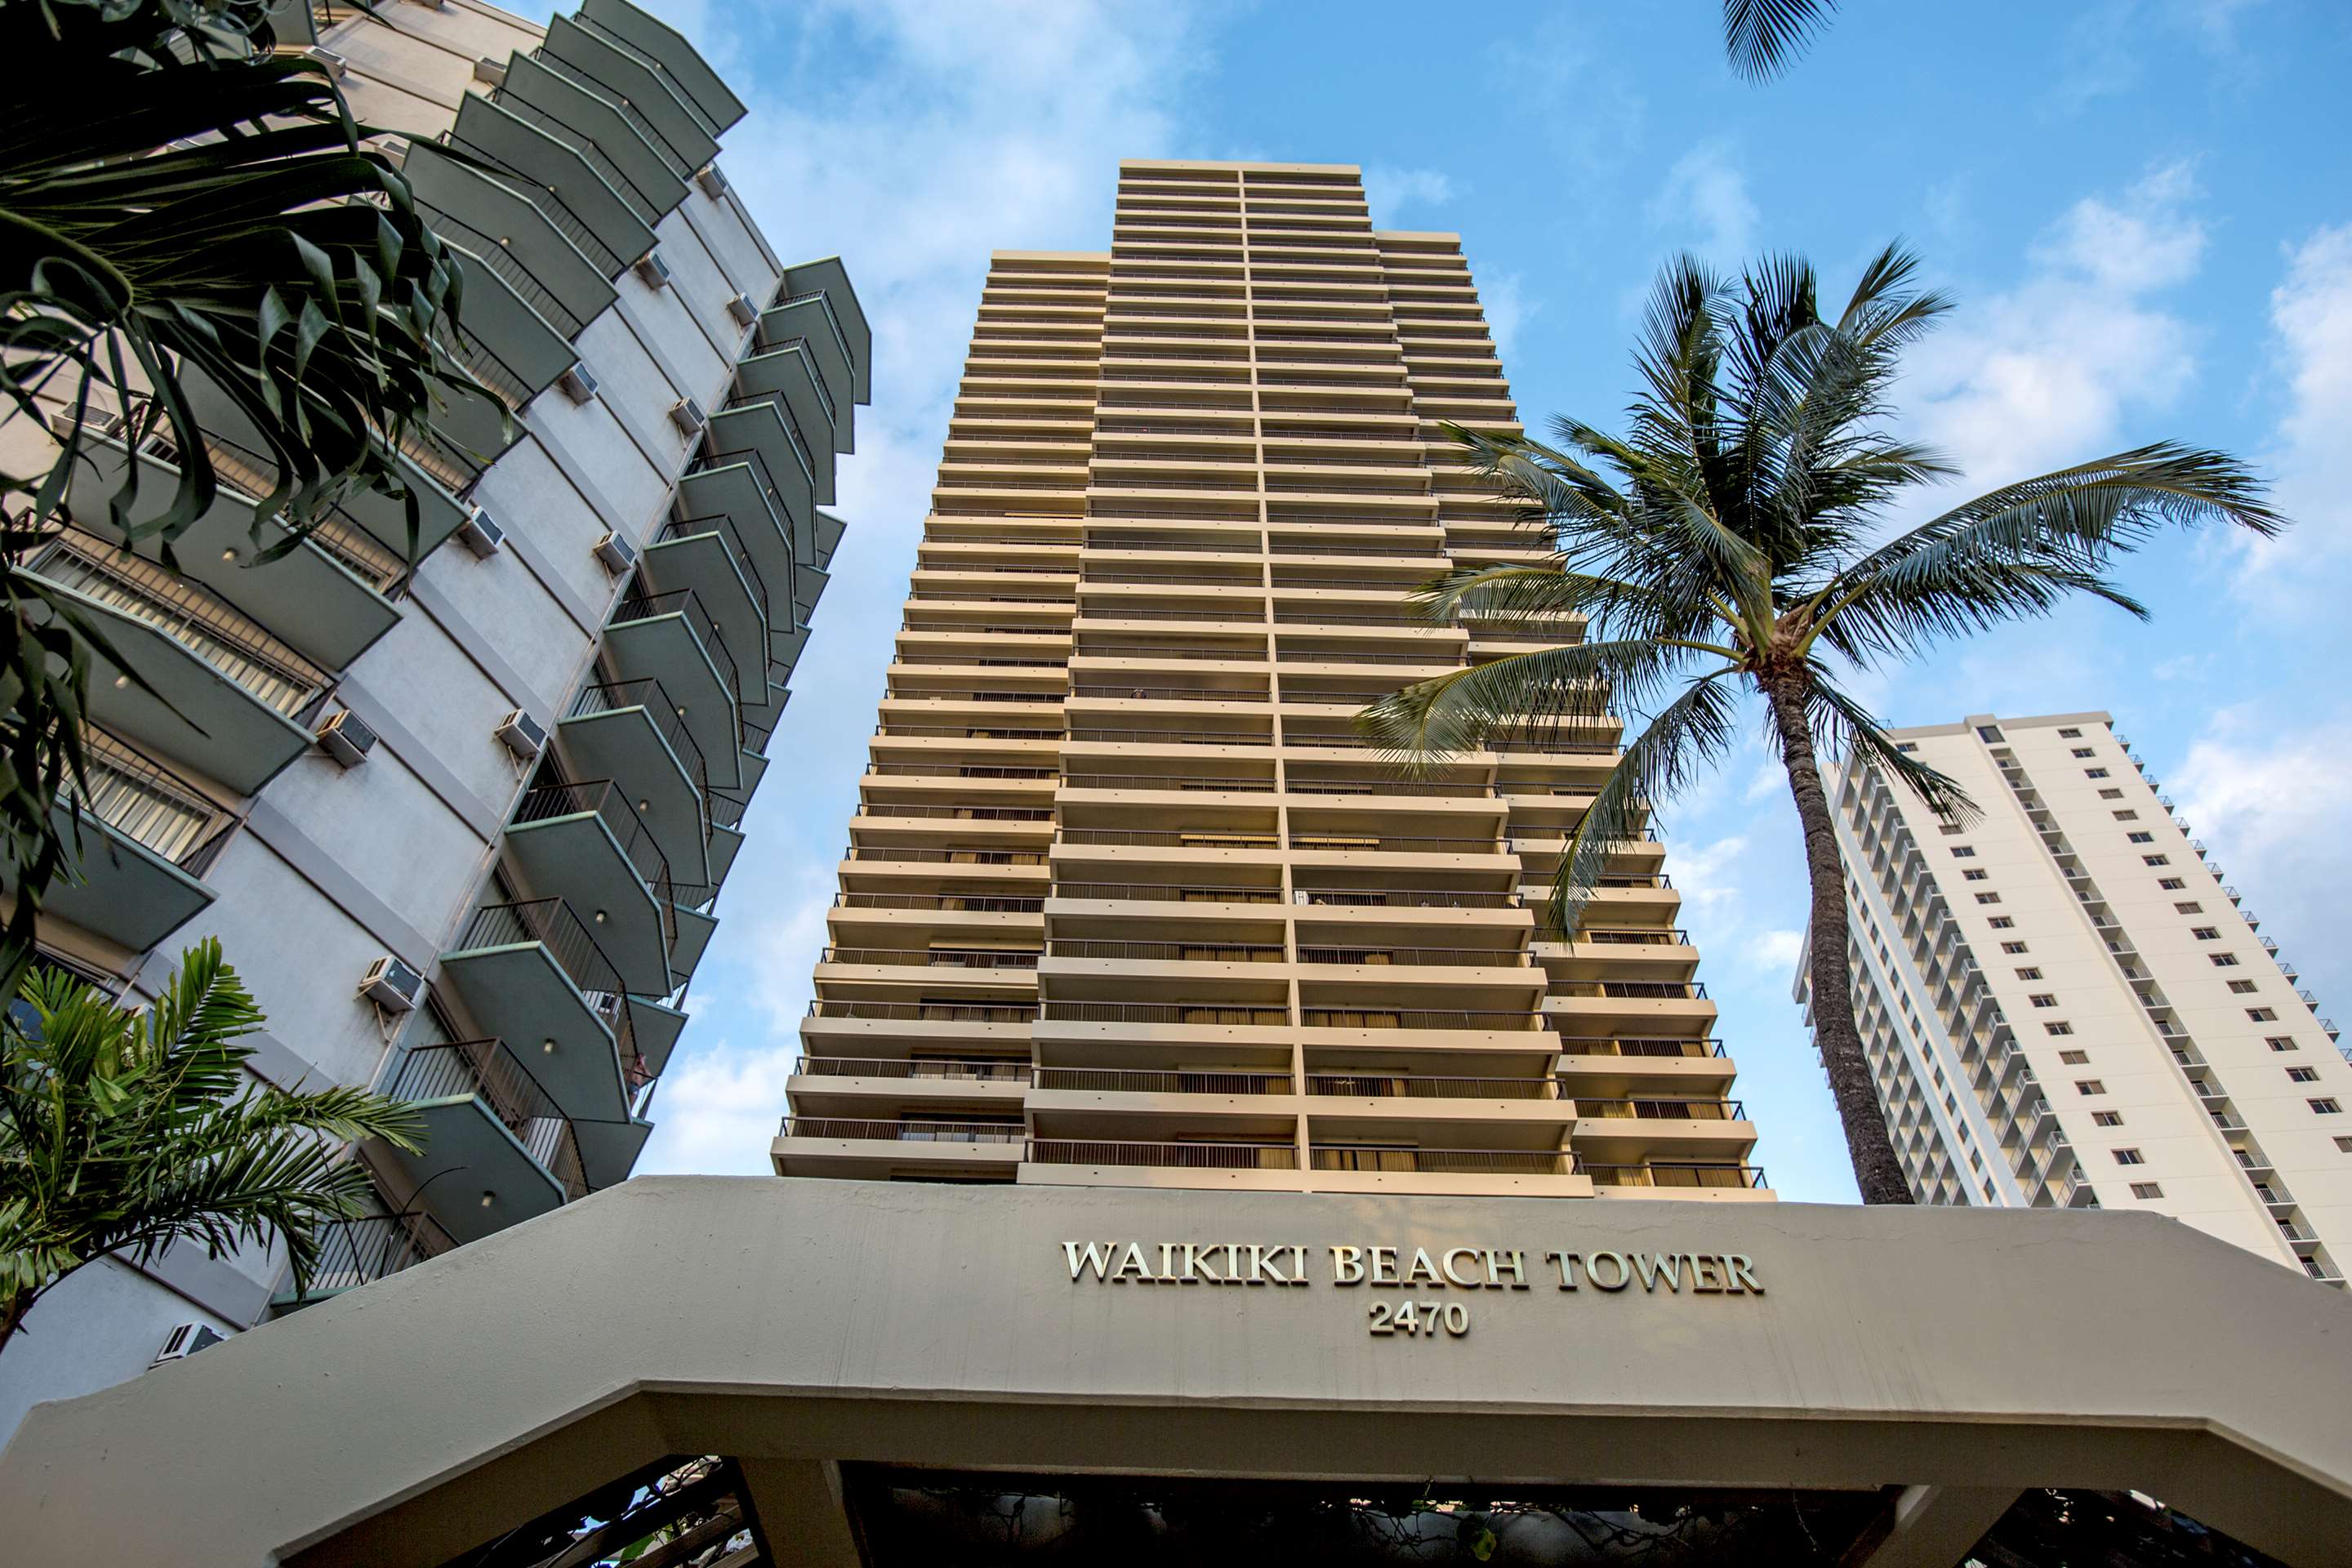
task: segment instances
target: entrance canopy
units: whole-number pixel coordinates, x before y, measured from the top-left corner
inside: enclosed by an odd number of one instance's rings
[[[1576,1532],[1588,1516],[1639,1531],[1708,1510],[1706,1531],[1758,1530],[1745,1556],[1661,1553],[1640,1561],[1955,1564],[1993,1527],[2061,1529],[2070,1495],[2139,1493],[2152,1530],[2195,1521],[2286,1563],[2340,1561],[2352,1520],[2352,1300],[2168,1220],[2138,1215],[1677,1202],[1411,1198],[717,1178],[639,1178],[100,1393],[37,1408],[0,1459],[10,1557],[26,1562],[492,1563],[548,1561],[549,1520],[610,1520],[652,1497],[738,1563],[1014,1562],[1097,1518],[1141,1531],[1140,1564],[1205,1521],[1338,1531],[1289,1561],[1379,1561],[1383,1548],[1459,1528],[1464,1561],[1598,1562]],[[695,1498],[663,1505],[653,1476]]]

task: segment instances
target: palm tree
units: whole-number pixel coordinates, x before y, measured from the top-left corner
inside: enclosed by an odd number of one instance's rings
[[[1615,700],[1645,718],[1578,826],[1544,911],[1550,931],[1570,931],[1612,847],[1638,831],[1645,813],[1736,745],[1742,695],[1761,695],[1803,829],[1811,892],[1810,966],[1816,1034],[1866,1203],[1909,1203],[1852,1015],[1845,889],[1818,760],[1822,749],[1885,772],[1951,816],[1975,809],[1953,781],[1901,752],[1843,684],[1849,671],[1920,657],[1937,641],[2050,612],[2075,595],[2147,615],[2108,578],[2110,566],[2166,525],[2235,524],[2268,536],[2286,525],[2246,468],[2223,453],[2150,445],[1999,488],[1897,533],[1886,522],[1920,486],[1955,475],[1938,455],[1883,430],[1901,352],[1950,307],[1944,296],[1915,289],[1916,258],[1894,246],[1871,261],[1840,315],[1820,314],[1813,269],[1801,258],[1773,258],[1727,284],[1688,256],[1669,264],[1653,291],[1636,363],[1643,387],[1622,438],[1567,417],[1554,421],[1555,444],[1448,427],[1551,552],[1549,563],[1459,567],[1416,595],[1433,620],[1475,618],[1591,637],[1497,658],[1407,688],[1364,710],[1370,736],[1414,765],[1462,752],[1501,732],[1551,733],[1562,721],[1603,717]]]
[[[278,47],[271,0],[33,0],[0,5],[0,47],[10,63],[10,91],[0,104],[0,424],[26,419],[54,433],[56,445],[12,429],[5,450],[45,453],[33,471],[0,469],[0,862],[15,903],[0,938],[0,995],[12,994],[31,957],[39,895],[72,858],[58,826],[60,787],[83,772],[79,722],[93,657],[135,680],[95,626],[19,564],[53,526],[94,415],[138,407],[128,442],[168,427],[181,470],[169,507],[131,527],[138,465],[109,506],[118,532],[160,535],[166,566],[172,542],[215,502],[216,479],[182,386],[197,371],[238,406],[278,466],[278,488],[253,509],[257,561],[284,553],[335,503],[362,489],[406,500],[413,543],[421,510],[394,461],[404,434],[425,424],[442,388],[482,392],[440,346],[455,329],[463,278],[457,257],[438,241],[394,163],[370,144],[325,65]],[[284,513],[291,536],[264,546],[263,520]]]
[[[75,1271],[112,1254],[146,1261],[176,1242],[203,1242],[211,1252],[283,1242],[299,1291],[307,1287],[319,1258],[318,1223],[359,1215],[369,1183],[362,1167],[343,1156],[344,1144],[375,1137],[414,1152],[420,1126],[413,1108],[352,1087],[298,1093],[257,1085],[243,1069],[252,1051],[236,1043],[266,1021],[212,938],[184,952],[179,971],[147,1010],[126,1009],[79,977],[47,967],[30,972],[0,1025],[0,1352],[40,1299]]]
[[[1829,15],[1837,9],[1837,0],[1723,0],[1723,27],[1727,55],[1737,73],[1752,82],[1761,83],[1783,72],[1828,23]]]

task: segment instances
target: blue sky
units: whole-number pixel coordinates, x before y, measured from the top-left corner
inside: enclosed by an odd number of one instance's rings
[[[1685,247],[1725,266],[1769,249],[1805,252],[1839,289],[1879,245],[1907,236],[1961,307],[1913,361],[1901,423],[1958,458],[1976,489],[2159,437],[2224,447],[2260,464],[2301,526],[2283,543],[2168,540],[2126,570],[2155,623],[2087,608],[1861,680],[1890,723],[1945,722],[1968,713],[2110,710],[2329,1010],[2352,1004],[2334,895],[2352,871],[2352,715],[2341,608],[2352,585],[2352,110],[2341,86],[2352,48],[2352,7],[2313,0],[2092,0],[2061,5],[1967,0],[1851,5],[1790,76],[1757,89],[1722,66],[1713,0],[1478,5],[815,0],[707,7],[655,3],[702,42],[754,110],[729,137],[725,162],[782,255],[843,254],[877,331],[875,395],[844,472],[840,510],[851,522],[690,1005],[696,1019],[659,1092],[645,1170],[764,1170],[896,618],[990,248],[1104,248],[1120,157],[1255,158],[1362,163],[1379,225],[1461,233],[1524,416],[1618,420],[1638,301],[1662,259]],[[1787,993],[1805,900],[1793,816],[1777,771],[1756,744],[1662,818],[1771,1181],[1786,1198],[1850,1202],[1853,1190],[1825,1088]]]

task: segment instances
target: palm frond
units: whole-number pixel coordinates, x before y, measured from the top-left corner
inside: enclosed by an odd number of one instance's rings
[[[1601,719],[1610,713],[1612,700],[1640,706],[1664,691],[1697,655],[1687,649],[1645,638],[1625,641],[1575,643],[1512,654],[1416,684],[1369,706],[1358,716],[1360,729],[1389,752],[1391,762],[1417,770],[1474,750],[1496,737],[1550,737],[1565,723]]]
[[[1762,83],[1784,71],[1824,27],[1837,0],[1723,0],[1723,27],[1727,54],[1736,72],[1752,83]]]
[[[1808,722],[1817,741],[1848,766],[1859,761],[1877,767],[1896,779],[1940,816],[1959,824],[1970,823],[1981,816],[1981,810],[1958,781],[1899,749],[1901,745],[1886,734],[1882,722],[1830,680],[1826,671],[1818,671],[1811,688]]]

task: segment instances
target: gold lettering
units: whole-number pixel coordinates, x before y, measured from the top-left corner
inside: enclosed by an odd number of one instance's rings
[[[1559,1290],[1574,1290],[1579,1289],[1574,1277],[1581,1258],[1576,1253],[1551,1249],[1545,1254],[1546,1260],[1556,1263],[1559,1275]]]
[[[1118,1247],[1116,1242],[1104,1244],[1065,1242],[1064,1246],[1069,1265],[1072,1281],[1078,1279],[1084,1270],[1090,1268],[1098,1280],[1107,1277],[1106,1271]]]
[[[1405,1284],[1426,1283],[1435,1287],[1441,1284],[1437,1268],[1425,1248],[1416,1247],[1413,1258],[1408,1267],[1404,1279]]]
[[[1267,1258],[1267,1248],[1258,1244],[1252,1244],[1248,1249],[1251,1273],[1248,1282],[1253,1285],[1268,1284],[1283,1286],[1298,1282],[1284,1276],[1273,1264],[1279,1259],[1283,1247],[1277,1245],[1272,1250],[1276,1256],[1272,1260]]]
[[[1369,1248],[1371,1284],[1395,1286],[1401,1283],[1397,1274],[1396,1247],[1374,1246]]]
[[[1207,1263],[1201,1255],[1200,1244],[1185,1243],[1182,1248],[1182,1269],[1179,1278],[1181,1283],[1223,1283],[1223,1278],[1209,1270]],[[1213,1244],[1209,1250],[1214,1251]]]
[[[1226,1256],[1226,1277],[1223,1283],[1241,1285],[1253,1282],[1243,1278],[1241,1274],[1240,1251],[1239,1244],[1223,1244]]]
[[[1714,1255],[1692,1254],[1689,1258],[1692,1274],[1692,1287],[1695,1293],[1719,1293],[1725,1289],[1717,1272],[1717,1259]]]
[[[1446,1279],[1454,1285],[1466,1289],[1480,1289],[1486,1282],[1475,1274],[1466,1278],[1456,1270],[1455,1262],[1457,1258],[1468,1257],[1474,1262],[1481,1256],[1478,1248],[1465,1247],[1456,1247],[1446,1250],[1444,1255],[1443,1265]]]
[[[1176,1278],[1173,1264],[1174,1244],[1164,1242],[1160,1244],[1160,1282],[1175,1282]]]
[[[1333,1268],[1333,1283],[1338,1286],[1351,1286],[1363,1283],[1367,1277],[1360,1247],[1335,1245],[1330,1247]]]
[[[1307,1272],[1307,1247],[1302,1244],[1291,1244],[1289,1249],[1293,1255],[1292,1262],[1293,1273],[1292,1284],[1305,1287],[1308,1282]]]
[[[1601,1289],[1612,1291],[1623,1289],[1633,1278],[1633,1271],[1624,1255],[1612,1251],[1600,1251],[1590,1256],[1586,1262],[1586,1274],[1591,1283]],[[1601,1267],[1604,1259],[1613,1263],[1616,1277],[1613,1281],[1601,1279]]]
[[[1653,1254],[1637,1252],[1631,1255],[1633,1263],[1640,1274],[1645,1292],[1654,1290],[1659,1279],[1663,1278],[1670,1292],[1679,1293],[1682,1255],[1664,1253]]]
[[[1520,1249],[1486,1249],[1483,1254],[1486,1273],[1485,1283],[1488,1288],[1504,1288],[1501,1273],[1507,1268],[1510,1275],[1509,1289],[1525,1289],[1529,1288],[1525,1276],[1525,1252]]]
[[[1764,1294],[1765,1290],[1753,1274],[1754,1261],[1748,1255],[1733,1255],[1724,1256],[1729,1289],[1736,1293],[1743,1287],[1748,1293]]]
[[[1110,1279],[1113,1283],[1127,1282],[1131,1271],[1134,1277],[1145,1282],[1156,1282],[1139,1243],[1129,1242]]]

